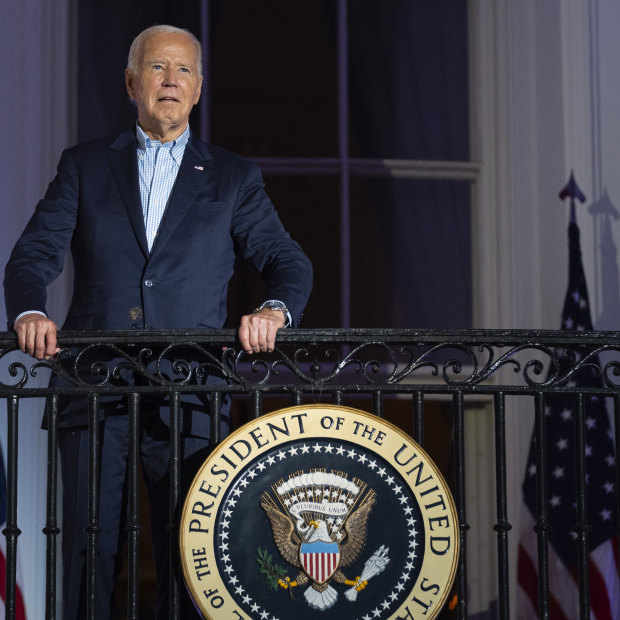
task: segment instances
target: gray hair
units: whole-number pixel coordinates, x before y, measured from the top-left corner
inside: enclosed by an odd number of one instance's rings
[[[138,63],[143,44],[151,36],[161,33],[175,33],[188,35],[194,44],[196,48],[198,74],[202,77],[202,49],[199,40],[188,30],[169,25],[156,25],[146,29],[139,33],[133,41],[130,48],[128,56],[127,69],[134,74],[138,71]]]

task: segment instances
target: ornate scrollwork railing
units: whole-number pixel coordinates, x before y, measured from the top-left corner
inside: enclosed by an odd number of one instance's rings
[[[390,388],[432,384],[434,389],[487,390],[506,382],[513,390],[568,389],[575,383],[612,391],[620,387],[620,332],[508,331],[484,330],[475,331],[369,330],[288,330],[280,334],[274,353],[249,356],[240,349],[233,330],[117,332],[64,332],[59,334],[60,353],[52,360],[31,362],[23,356],[17,357],[14,336],[10,333],[0,334],[0,390],[26,391],[34,385],[40,390],[40,383],[32,381],[44,368],[60,380],[65,388],[75,391],[97,388],[106,391],[124,391],[126,386],[138,384],[152,389],[209,390],[205,377],[217,376],[233,390],[266,389],[295,385],[300,389],[322,389],[355,384],[361,389],[383,386]]]
[[[499,330],[444,331],[440,330],[328,329],[320,330],[284,330],[279,333],[275,352],[249,356],[240,349],[234,330],[209,330],[82,332],[58,332],[60,352],[53,360],[36,361],[18,352],[14,333],[0,333],[0,405],[6,406],[7,462],[7,610],[15,603],[17,523],[18,414],[28,397],[46,396],[49,423],[48,446],[46,546],[46,609],[56,608],[57,491],[56,440],[64,400],[87,403],[91,462],[97,464],[99,407],[126,396],[131,438],[137,446],[141,397],[145,394],[167,399],[170,407],[172,453],[180,453],[179,414],[182,393],[210,392],[211,436],[217,443],[225,394],[250,395],[237,400],[237,418],[262,416],[264,395],[288,395],[295,404],[303,404],[305,396],[331,398],[339,405],[345,398],[355,401],[358,394],[372,395],[372,412],[377,415],[405,413],[414,438],[425,443],[425,401],[430,394],[450,395],[450,430],[441,445],[449,444],[454,497],[458,512],[460,548],[465,549],[469,527],[465,493],[466,461],[465,420],[469,403],[482,395],[493,411],[495,446],[486,446],[494,455],[497,500],[496,521],[501,618],[508,618],[509,578],[508,510],[506,408],[507,396],[529,395],[528,405],[535,417],[537,492],[541,507],[535,517],[539,549],[547,547],[550,527],[546,508],[550,494],[547,477],[546,407],[553,401],[569,401],[573,407],[577,497],[582,499],[574,531],[579,533],[578,552],[583,559],[588,557],[587,523],[585,505],[587,494],[587,406],[603,397],[613,402],[617,446],[620,442],[620,332],[586,332]],[[137,557],[137,449],[133,453],[132,477],[130,557]],[[467,618],[467,565],[463,553],[457,570],[458,620]],[[172,505],[180,499],[181,477],[178,459],[170,458]],[[132,563],[128,608],[137,608],[138,561]],[[585,570],[579,580],[580,598],[586,602],[589,589]],[[97,526],[89,529],[91,562],[96,548]],[[170,585],[178,595],[181,581],[178,573]],[[97,476],[91,480],[93,498],[98,496]],[[620,466],[614,464],[616,481],[620,481]],[[549,601],[543,595],[541,608],[548,609]],[[393,403],[405,405],[399,412]]]

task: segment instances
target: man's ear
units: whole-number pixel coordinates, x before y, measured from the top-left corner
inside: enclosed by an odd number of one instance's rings
[[[194,97],[193,105],[197,104],[200,98],[203,80],[201,76],[197,89],[196,93]]]
[[[126,87],[128,94],[132,101],[136,101],[135,100],[134,77],[130,70],[126,68],[125,73],[125,79]]]

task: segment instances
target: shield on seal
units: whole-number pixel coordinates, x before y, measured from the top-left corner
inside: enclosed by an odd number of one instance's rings
[[[303,569],[310,577],[314,581],[319,584],[324,582],[330,578],[338,567],[340,557],[340,553],[338,544],[334,542],[329,543],[327,542],[317,541],[310,543],[302,543],[300,547],[300,558]]]

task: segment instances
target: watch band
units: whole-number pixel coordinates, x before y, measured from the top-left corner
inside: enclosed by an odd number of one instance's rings
[[[292,318],[290,313],[286,306],[282,301],[276,300],[267,300],[259,306],[253,310],[253,313],[259,312],[259,311],[264,309],[273,310],[277,310],[281,311],[284,315],[285,322],[284,327],[290,327],[292,324]]]

